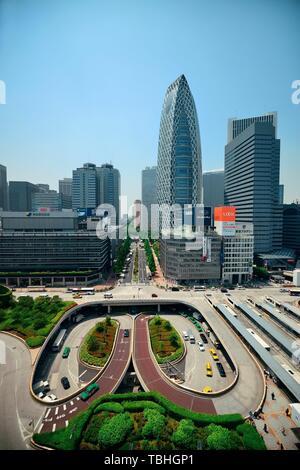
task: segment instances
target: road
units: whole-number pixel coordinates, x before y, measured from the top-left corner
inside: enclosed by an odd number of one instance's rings
[[[0,435],[0,450],[16,450],[29,448],[29,442],[33,429],[37,429],[41,418],[44,412],[44,407],[38,403],[30,396],[29,389],[29,382],[31,374],[31,356],[26,346],[20,341],[7,335],[0,333],[0,340],[5,343],[6,351],[6,364],[0,365]]]

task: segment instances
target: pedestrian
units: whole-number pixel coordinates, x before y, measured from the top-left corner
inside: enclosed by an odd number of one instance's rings
[[[272,400],[275,400],[275,394],[273,391],[271,394]]]
[[[286,433],[286,429],[283,427],[281,430],[282,433],[285,437]]]
[[[288,407],[285,411],[286,416],[288,417],[289,415],[289,409]]]
[[[268,427],[266,423],[265,423],[263,428],[264,432],[268,433]]]

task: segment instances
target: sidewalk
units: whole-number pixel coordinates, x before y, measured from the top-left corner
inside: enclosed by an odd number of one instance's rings
[[[259,433],[263,436],[268,450],[280,450],[280,444],[283,445],[284,450],[298,450],[296,445],[298,441],[291,428],[296,427],[296,424],[287,416],[285,412],[290,402],[280,389],[273,382],[269,377],[267,380],[267,394],[265,403],[263,409],[262,419],[255,419],[254,422]],[[268,432],[265,432],[263,428],[265,423],[267,424]],[[272,391],[275,395],[275,399],[272,401]],[[283,427],[285,430],[285,436],[282,432]]]
[[[158,287],[162,287],[166,288],[167,285],[170,285],[168,286],[175,284],[172,280],[168,280],[165,278],[163,273],[156,255],[152,247],[151,247],[155,263],[156,269],[156,273],[154,278],[153,276],[153,281]]]

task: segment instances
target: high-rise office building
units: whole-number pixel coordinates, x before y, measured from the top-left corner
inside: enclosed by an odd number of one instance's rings
[[[62,208],[65,209],[71,209],[72,207],[72,178],[65,178],[61,180],[59,180],[59,193],[61,197],[62,204]]]
[[[72,207],[74,210],[81,209],[95,209],[97,205],[97,180],[96,165],[90,163],[86,163],[80,168],[73,170],[72,193]]]
[[[111,164],[106,163],[96,168],[97,178],[97,205],[106,204],[110,204],[115,208],[116,214],[116,224],[119,224],[120,214],[119,200],[120,194],[120,174],[118,169],[117,169]]]
[[[212,214],[215,207],[219,207],[224,205],[224,170],[210,170],[212,171],[203,172],[203,203],[205,207],[212,207]]]
[[[9,181],[9,207],[11,211],[21,211],[19,212],[28,211],[32,211],[32,195],[39,190],[38,186],[26,181]]]
[[[7,176],[7,172],[6,167],[0,164],[0,209],[7,210],[8,208],[8,193]]]
[[[157,166],[147,167],[142,171],[142,202],[143,206],[147,209],[147,218],[145,222],[147,221],[148,225],[148,230],[150,230],[151,224],[151,206],[157,204],[157,184],[156,180],[157,176]],[[146,215],[143,210],[141,215],[142,219],[142,225],[144,225],[144,218]],[[155,212],[154,210],[152,216]]]
[[[62,208],[62,203],[61,196],[57,191],[53,190],[50,190],[46,191],[40,191],[32,194],[32,209],[33,211],[37,211],[42,208],[46,208],[50,210],[51,211],[60,211]]]
[[[157,188],[158,203],[160,207],[164,204],[168,205],[179,204],[183,207],[186,204],[196,205],[202,203],[202,171],[200,137],[198,121],[195,103],[185,76],[182,75],[168,87],[164,100],[161,118],[158,151]],[[162,218],[160,225],[161,228],[169,228],[174,226],[174,220],[171,214],[166,213]],[[192,220],[192,226],[195,220]]]
[[[283,248],[289,248],[295,250],[298,257],[300,256],[300,204],[291,203],[293,204],[285,204],[283,207]]]
[[[280,142],[276,137],[276,112],[260,117],[237,120],[230,120],[229,140],[225,148],[225,168],[224,191],[225,205],[236,207],[237,222],[246,223],[253,223],[254,229],[254,253],[267,253],[282,247],[282,207],[279,203]]]

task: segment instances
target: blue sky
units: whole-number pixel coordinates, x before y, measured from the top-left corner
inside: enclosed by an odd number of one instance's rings
[[[50,184],[53,189],[57,189],[59,178],[70,177],[73,169],[88,161],[98,164],[111,162],[120,169],[122,180],[122,193],[127,195],[130,201],[140,196],[141,171],[145,166],[156,164],[160,116],[165,91],[168,85],[182,73],[186,75],[195,99],[199,120],[204,170],[223,168],[228,118],[250,116],[272,111],[278,111],[278,135],[281,139],[281,179],[285,186],[285,202],[300,198],[299,182],[300,166],[300,105],[291,104],[292,81],[300,78],[299,46],[300,42],[300,2],[296,0],[194,0],[0,0],[0,79],[6,82],[6,105],[0,105],[0,162],[8,167],[8,178]]]

